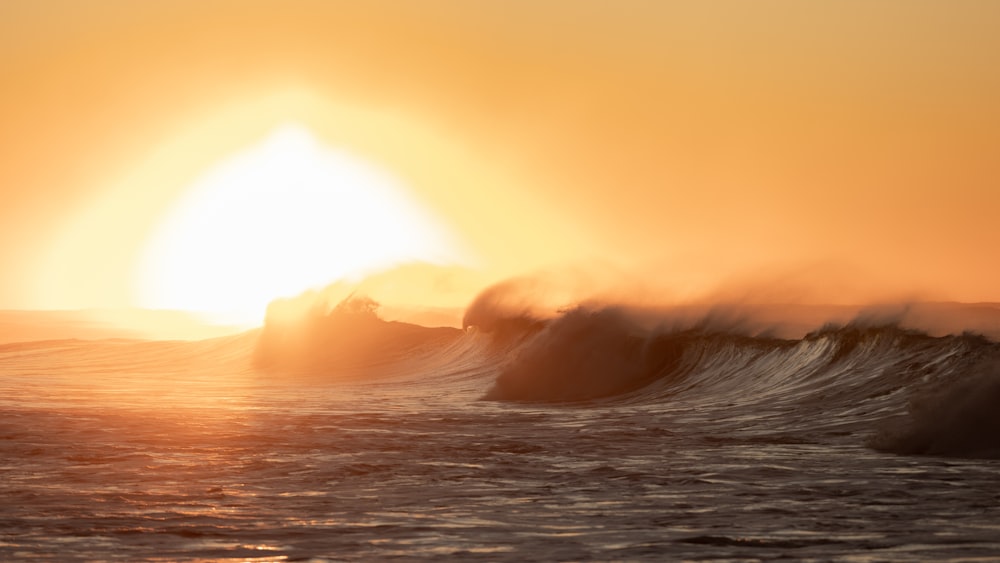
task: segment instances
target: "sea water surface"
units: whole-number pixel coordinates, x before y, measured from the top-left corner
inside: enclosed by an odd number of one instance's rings
[[[298,348],[274,344],[266,330],[206,341],[67,340],[0,345],[0,560],[147,560],[321,561],[438,559],[504,561],[813,559],[822,561],[993,560],[1000,558],[1000,486],[997,343],[974,335],[935,337],[893,326],[828,328],[797,339],[780,339],[698,327],[651,331],[628,325],[616,312],[573,311],[556,320],[494,333],[430,329],[377,321],[355,332],[374,345],[366,355],[330,342],[333,327]]]

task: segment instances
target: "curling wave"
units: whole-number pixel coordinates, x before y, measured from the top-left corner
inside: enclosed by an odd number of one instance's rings
[[[271,322],[261,333],[255,356],[259,367],[289,371],[376,373],[426,379],[442,386],[460,375],[467,389],[478,384],[482,400],[555,404],[577,407],[637,407],[658,410],[684,407],[685,417],[721,434],[736,432],[791,436],[799,440],[822,434],[862,437],[875,449],[894,453],[994,457],[1000,455],[1000,344],[973,334],[935,336],[894,323],[861,318],[843,325],[829,325],[797,338],[776,337],[766,330],[717,311],[699,316],[657,313],[615,306],[573,307],[547,316],[515,307],[506,314],[482,306],[470,308],[465,329],[424,327],[378,319],[374,302],[355,299],[326,312],[315,311],[290,326]]]

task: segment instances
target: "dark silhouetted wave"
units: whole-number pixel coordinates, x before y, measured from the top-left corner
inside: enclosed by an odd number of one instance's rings
[[[694,413],[712,413],[705,423],[723,434],[729,429],[806,440],[817,433],[863,435],[872,448],[895,453],[1000,457],[1000,345],[984,337],[967,333],[938,337],[866,315],[844,325],[827,325],[800,338],[777,338],[770,331],[717,308],[699,316],[671,314],[611,306],[578,306],[544,316],[521,306],[503,310],[482,299],[467,312],[465,329],[435,328],[379,320],[374,303],[359,302],[327,312],[315,312],[291,324],[270,323],[262,330],[255,352],[257,367],[288,372],[376,374],[431,380],[445,387],[459,373],[467,385],[481,385],[481,398],[489,401],[561,404],[579,409],[593,406],[667,408],[683,405]]]
[[[484,398],[492,400],[601,405],[647,405],[683,403],[763,427],[803,433],[843,428],[873,434],[868,443],[874,448],[896,453],[992,457],[1000,456],[1000,345],[979,335],[965,334],[935,337],[893,324],[872,325],[856,322],[843,326],[828,326],[795,340],[748,334],[738,326],[728,327],[708,319],[680,328],[647,328],[630,316],[625,309],[574,309],[531,329],[505,359]]]

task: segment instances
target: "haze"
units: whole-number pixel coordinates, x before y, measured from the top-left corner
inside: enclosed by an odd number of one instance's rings
[[[5,198],[0,210],[0,309],[123,307],[139,305],[135,271],[157,224],[199,176],[222,159],[254,146],[291,122],[331,147],[394,175],[473,258],[444,265],[475,268],[493,280],[540,268],[594,261],[685,293],[792,274],[821,302],[879,300],[891,295],[966,301],[1000,301],[997,212],[1000,207],[1000,38],[1000,4],[992,2],[856,1],[778,2],[313,2],[169,2],[9,0],[0,5],[0,183]],[[360,241],[308,240],[289,250],[309,259],[338,260],[338,247]]]

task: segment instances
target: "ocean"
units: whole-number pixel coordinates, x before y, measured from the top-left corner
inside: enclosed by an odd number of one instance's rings
[[[550,318],[468,316],[468,328],[434,328],[384,321],[364,313],[318,315],[292,326],[273,324],[241,334],[197,341],[57,340],[0,343],[0,559],[12,561],[370,561],[444,559],[467,561],[655,561],[672,560],[963,561],[1000,560],[1000,346],[994,338],[972,333],[931,334],[896,322],[858,319],[792,336],[709,315],[686,321],[606,306],[573,308]]]

